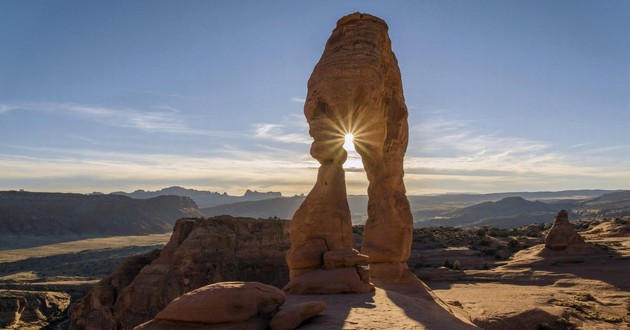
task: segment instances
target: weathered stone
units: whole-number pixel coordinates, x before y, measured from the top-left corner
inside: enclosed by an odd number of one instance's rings
[[[405,263],[409,256],[412,239],[412,217],[403,182],[403,160],[408,140],[407,109],[405,105],[400,74],[388,34],[388,27],[384,21],[368,14],[354,13],[341,18],[328,41],[323,54],[308,82],[308,92],[304,110],[313,140],[310,154],[321,164],[316,184],[294,216],[291,231],[292,249],[299,249],[309,238],[324,238],[329,250],[352,248],[352,235],[350,225],[350,214],[346,198],[345,180],[342,165],[348,156],[343,147],[345,134],[353,134],[355,149],[361,156],[370,183],[368,189],[368,218],[365,228],[362,253],[369,256],[370,263]],[[295,260],[287,260],[292,270]]]
[[[315,269],[295,277],[282,289],[289,294],[326,294],[349,293],[365,293],[374,290],[373,284],[369,283],[368,278],[362,277],[356,267],[342,267],[344,268],[324,269]]]
[[[104,280],[87,295],[71,313],[71,329],[131,329],[154,318],[169,302],[185,293],[211,283],[226,281],[259,281],[282,287],[288,280],[288,274],[284,256],[289,246],[288,229],[289,222],[285,220],[259,220],[248,218],[235,218],[228,216],[222,216],[206,219],[181,219],[177,221],[171,239],[162,251],[157,251],[145,258],[131,257],[114,272],[113,276]]]
[[[325,239],[310,238],[306,240],[302,246],[289,250],[286,258],[289,265],[294,269],[309,269],[321,267],[323,263],[323,255],[328,250]]]
[[[561,210],[555,218],[553,224],[548,233],[545,239],[545,248],[555,251],[562,251],[572,246],[583,245],[585,240],[574,230],[568,219],[568,212],[565,210]]]
[[[357,250],[353,249],[339,249],[335,250],[327,251],[323,256],[324,264],[324,268],[329,269],[333,268],[350,267],[366,264],[368,259],[368,256],[361,254]]]
[[[0,290],[0,328],[4,329],[9,328],[16,328],[21,329],[45,327],[50,323],[63,317],[65,311],[70,304],[70,297],[67,293],[40,291],[8,290]]]
[[[281,308],[281,309],[272,319],[269,324],[269,327],[273,330],[292,330],[297,328],[303,322],[318,315],[326,309],[326,304],[321,301],[315,301],[313,302],[308,302]]]
[[[207,324],[236,323],[244,322],[257,317],[268,318],[285,302],[285,295],[283,291],[275,287],[256,282],[221,282],[202,287],[185,294],[175,299],[160,312],[156,315],[155,319],[159,320],[179,322],[189,322]]]

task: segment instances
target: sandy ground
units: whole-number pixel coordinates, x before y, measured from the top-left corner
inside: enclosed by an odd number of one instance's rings
[[[291,295],[287,296],[286,306],[311,301],[322,301],[326,303],[327,307],[323,313],[315,318],[303,324],[299,329],[345,329],[349,330],[368,329],[475,329],[473,325],[457,318],[433,300],[424,295],[409,295],[376,287],[376,291],[365,294],[325,295]]]
[[[416,294],[376,287],[375,292],[367,294],[288,296],[286,305],[291,305],[309,301],[324,301],[328,308],[319,316],[305,323],[300,329],[463,329],[472,328],[468,321],[481,328],[490,330],[497,329],[630,329],[630,238],[602,238],[591,242],[612,247],[600,253],[567,258],[561,257],[543,260],[539,255],[541,245],[523,251],[500,267],[490,270],[467,270],[456,276],[450,276],[451,280],[441,280],[426,282],[432,291]],[[439,298],[435,301],[433,295]]]
[[[93,250],[107,248],[113,248],[111,249],[133,246],[146,246],[160,244],[165,244],[169,240],[171,233],[157,234],[141,236],[119,236],[103,238],[93,238],[61,243],[44,245],[35,247],[19,249],[5,250],[1,251],[0,256],[0,263],[11,262],[32,258],[38,258],[62,254],[74,253],[86,250]]]
[[[597,240],[598,243],[615,247],[598,255],[583,256],[579,258],[559,258],[544,261],[535,255],[543,247],[539,246],[521,252],[503,266],[489,271],[465,271],[464,280],[452,282],[431,281],[427,283],[438,297],[449,303],[459,305],[469,314],[474,323],[485,329],[536,329],[542,324],[558,328],[567,321],[581,329],[630,329],[630,238],[609,238]]]

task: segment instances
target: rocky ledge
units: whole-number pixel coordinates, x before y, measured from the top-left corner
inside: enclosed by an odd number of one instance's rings
[[[71,312],[71,329],[97,328],[102,329],[132,329],[136,326],[152,319],[174,299],[186,293],[209,284],[224,281],[258,281],[281,287],[288,282],[288,271],[284,258],[285,251],[289,249],[288,220],[265,220],[246,218],[235,218],[227,215],[204,219],[181,219],[177,221],[172,236],[164,249],[129,258],[109,277],[104,279],[90,290],[87,296],[82,299]]]

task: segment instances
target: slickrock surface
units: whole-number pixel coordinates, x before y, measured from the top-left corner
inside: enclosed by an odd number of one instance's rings
[[[630,237],[602,237],[586,243],[596,243],[608,247],[595,257],[582,259],[578,262],[564,258],[558,258],[551,262],[541,262],[540,250],[545,246],[541,244],[520,252],[515,255],[503,266],[490,270],[466,270],[458,281],[435,280],[428,283],[438,297],[447,302],[461,306],[470,316],[473,322],[484,329],[527,329],[630,329],[630,281],[627,280],[630,267]]]
[[[455,307],[446,305],[429,292],[421,294],[406,294],[376,287],[375,291],[363,294],[329,295],[287,295],[287,300],[283,308],[287,308],[308,301],[319,300],[324,302],[327,307],[320,315],[301,325],[298,329],[346,329],[350,330],[371,329],[478,329],[463,316],[457,317],[453,316],[454,313],[460,314]]]
[[[296,328],[305,321],[310,319],[322,313],[326,308],[326,304],[321,301],[313,301],[311,302],[306,302],[282,308],[272,319],[269,324],[269,327],[273,330],[291,330]]]
[[[5,329],[39,329],[45,327],[51,322],[61,318],[68,307],[70,303],[70,297],[67,293],[38,291],[6,290],[0,290],[0,328]]]
[[[343,147],[345,134],[352,133],[356,150],[361,155],[369,182],[368,193],[368,219],[366,223],[362,250],[362,254],[367,255],[371,264],[388,263],[402,264],[408,259],[412,240],[412,218],[403,180],[403,160],[408,140],[407,110],[404,100],[400,73],[388,34],[388,26],[383,20],[368,14],[354,13],[341,18],[329,39],[323,53],[308,82],[308,93],[304,109],[312,138],[311,155],[321,163],[316,184],[294,216],[291,227],[291,249],[287,257],[292,281],[309,272],[319,272],[322,265],[322,252],[353,248],[349,207],[347,201],[343,164],[348,156]],[[371,287],[363,275],[367,271],[359,271],[356,293],[369,291]],[[377,276],[399,278],[402,274],[389,274],[388,271],[403,269],[397,266],[387,267],[381,269]],[[327,249],[313,251],[313,240],[323,240]],[[358,260],[356,265],[340,266],[345,267],[361,266]]]
[[[284,261],[284,255],[289,246],[288,231],[288,220],[262,220],[221,216],[207,219],[181,219],[177,221],[170,241],[154,260],[147,256],[145,267],[140,261],[136,270],[132,270],[133,262],[125,263],[111,279],[106,279],[92,289],[88,296],[81,301],[73,311],[71,328],[79,329],[84,327],[107,328],[112,324],[118,324],[119,329],[130,329],[155,317],[169,302],[185,293],[209,284],[224,281],[258,281],[280,287],[288,282],[288,270]]]
[[[285,300],[285,295],[283,291],[275,287],[256,282],[221,282],[202,287],[187,293],[175,299],[156,315],[155,319],[135,328],[147,330],[152,329],[170,329],[190,326],[203,327],[207,326],[240,327],[247,329],[252,325],[256,324],[265,325]]]

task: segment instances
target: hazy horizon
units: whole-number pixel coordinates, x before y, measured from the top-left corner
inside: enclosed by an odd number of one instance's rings
[[[630,131],[626,127],[630,119],[630,3],[611,1],[446,2],[384,2],[359,1],[303,3],[299,2],[176,2],[15,1],[0,3],[0,146],[0,190],[75,192],[153,190],[176,186],[241,195],[245,190],[280,191],[286,196],[308,193],[315,182],[318,163],[310,157],[308,127],[302,112],[308,79],[338,18],[358,10],[381,17],[388,23],[393,49],[398,58],[409,115],[410,139],[405,161],[405,179],[408,195],[597,189],[630,189]],[[350,158],[346,176],[349,194],[364,195],[368,183],[357,159]]]

